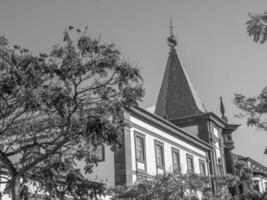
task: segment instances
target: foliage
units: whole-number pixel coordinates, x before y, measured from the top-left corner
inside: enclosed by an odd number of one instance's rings
[[[250,199],[256,196],[254,195],[257,193],[259,193],[253,189],[252,185],[252,181],[253,173],[252,169],[248,167],[246,163],[241,159],[237,157],[236,156],[234,163],[235,174],[236,174],[238,178],[237,183],[239,187],[244,189],[244,185],[245,187],[246,185],[245,190],[240,191],[243,198],[248,198]]]
[[[252,36],[254,41],[256,42],[260,42],[261,44],[265,42],[266,42],[267,36],[267,11],[262,14],[258,14],[252,15],[254,14],[249,14],[250,19],[248,20],[246,24],[247,24],[247,31],[250,37],[251,36]]]
[[[247,125],[250,126],[254,126],[260,130],[262,130],[267,131],[267,87],[265,87],[258,96],[250,97],[245,97],[244,95],[240,94],[235,94],[234,102],[237,107],[243,112],[238,115],[238,117],[246,117],[247,119]]]
[[[247,166],[245,162],[239,159],[238,159],[236,160],[235,161],[234,167],[235,169],[235,174],[238,176],[239,180],[238,178],[238,183],[239,185],[244,183],[246,184],[250,184],[252,181],[253,174],[252,169]]]
[[[241,94],[235,94],[234,102],[236,106],[242,110],[242,113],[237,116],[241,117],[247,117],[247,125],[250,126],[254,126],[261,130],[262,130],[266,131],[267,129],[267,93],[267,87],[265,87],[260,93],[259,95],[251,97],[247,97]],[[262,44],[266,42],[267,36],[267,11],[266,11],[262,14],[249,14],[249,18],[250,18],[247,22],[247,31],[250,37],[251,36],[252,36],[254,41],[256,42],[260,42]],[[267,154],[267,147],[263,153]]]
[[[124,200],[129,199],[148,200],[152,199],[185,200],[194,200],[199,199],[200,192],[202,195],[202,199],[229,199],[232,197],[228,192],[227,185],[231,185],[234,178],[229,176],[221,177],[211,177],[192,174],[167,173],[162,175],[158,175],[149,179],[142,180],[133,185],[128,187],[122,186],[117,187],[111,190],[111,195],[113,200]],[[213,195],[211,188],[211,181],[215,181],[217,185],[218,189],[217,193]]]
[[[253,178],[253,169],[249,167],[243,159],[239,157],[236,157],[234,163],[235,161],[234,169],[235,167],[235,174],[236,174],[238,178],[236,182],[237,184],[243,188],[243,190],[241,194],[242,195],[242,199],[260,199],[265,195],[263,194],[262,194],[254,188]]]
[[[0,158],[1,164],[8,174],[5,178],[7,185],[6,192],[12,193],[12,198],[17,200],[24,196],[25,192],[24,188],[30,184],[35,186],[36,190],[49,194],[51,198],[63,199],[70,196],[76,199],[84,199],[89,196],[96,196],[103,191],[101,187],[91,182],[85,178],[84,173],[90,174],[97,160],[94,151],[98,145],[105,144],[114,148],[118,147],[124,126],[124,110],[137,105],[144,93],[142,86],[142,78],[138,68],[121,59],[121,54],[114,44],[105,44],[98,39],[93,39],[79,29],[75,30],[71,25],[63,34],[63,43],[55,46],[49,54],[41,53],[35,56],[28,50],[17,45],[11,46],[5,37],[0,37],[0,138],[3,142],[0,149]],[[84,161],[84,168],[81,172],[76,165],[76,160]]]

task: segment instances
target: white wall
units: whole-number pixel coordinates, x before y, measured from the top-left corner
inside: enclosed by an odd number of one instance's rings
[[[173,167],[172,159],[172,155],[171,151],[172,147],[180,151],[180,161],[182,173],[187,173],[186,153],[193,155],[194,163],[194,169],[195,173],[199,173],[199,159],[200,159],[206,162],[206,156],[206,152],[201,149],[171,135],[159,129],[132,116],[130,116],[130,121],[137,126],[131,127],[131,145],[133,148],[131,149],[132,159],[132,170],[136,172],[136,167],[135,144],[135,136],[134,132],[136,131],[140,133],[145,135],[146,158],[147,168],[147,174],[154,175],[157,173],[156,166],[154,140],[160,141],[160,142],[164,143],[164,148],[165,170],[168,171],[172,171],[172,165]],[[168,139],[166,140],[173,141],[170,143],[162,139],[161,137]],[[206,165],[206,173],[208,173],[207,166],[207,162]],[[186,151],[185,149],[190,149],[190,152]],[[184,149],[179,146],[186,147]],[[136,178],[134,174],[134,182]],[[196,152],[195,155],[192,151]],[[153,132],[153,136],[151,133],[149,132]],[[138,127],[143,127],[138,129]],[[172,143],[178,144],[176,145]]]
[[[105,160],[102,162],[98,162],[97,166],[94,166],[93,171],[93,173],[89,174],[88,177],[90,180],[100,182],[107,184],[107,186],[114,186],[115,184],[115,176],[114,157],[114,152],[111,151],[109,146],[105,146]],[[83,161],[77,161],[77,163],[81,169],[82,169],[84,165]]]
[[[259,191],[260,193],[264,193],[267,189],[265,186],[265,183],[267,183],[267,178],[261,177],[255,176],[257,177],[252,177],[253,182],[254,181],[258,181],[259,187]]]

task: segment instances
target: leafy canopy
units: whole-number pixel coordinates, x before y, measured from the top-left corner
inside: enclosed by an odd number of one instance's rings
[[[82,31],[71,26],[63,32],[63,43],[54,46],[49,54],[41,53],[35,56],[28,50],[17,45],[11,46],[5,37],[0,37],[0,137],[3,142],[0,151],[0,160],[7,174],[4,181],[7,185],[6,191],[12,194],[12,199],[19,199],[25,192],[27,184],[34,185],[35,191],[49,194],[51,198],[60,198],[71,197],[78,199],[95,196],[103,191],[100,186],[87,179],[84,173],[91,173],[96,161],[93,151],[100,145],[105,144],[114,148],[118,147],[124,126],[124,110],[136,106],[143,96],[142,79],[138,68],[123,60],[121,54],[114,44],[105,44],[98,39],[94,39],[88,36],[86,29]],[[84,164],[82,171],[76,164],[75,160],[82,160]]]
[[[125,200],[129,199],[148,200],[152,199],[185,200],[196,200],[200,199],[200,193],[202,193],[202,199],[231,199],[231,196],[228,191],[227,186],[231,186],[236,183],[235,177],[231,176],[211,177],[194,174],[183,174],[175,172],[176,173],[166,173],[161,175],[157,175],[148,179],[141,180],[134,185],[129,187],[120,186],[113,189],[110,192],[113,200]],[[217,186],[217,193],[213,195],[211,188],[211,181],[214,181]]]
[[[256,42],[260,42],[261,44],[265,42],[267,38],[267,11],[262,14],[249,14],[249,19],[246,24],[247,24],[247,31],[250,37],[251,36],[252,36],[254,41]]]
[[[241,117],[246,117],[247,119],[247,125],[250,126],[254,126],[258,128],[259,130],[263,130],[266,131],[267,129],[267,87],[266,87],[259,93],[261,94],[251,97],[247,97],[241,94],[235,94],[234,101],[235,105],[242,110],[242,113],[238,116]],[[247,31],[249,36],[253,37],[253,40],[262,44],[266,42],[267,38],[267,11],[266,11],[262,14],[249,14],[249,19],[246,24],[247,26]],[[264,153],[267,154],[267,148],[266,148]]]

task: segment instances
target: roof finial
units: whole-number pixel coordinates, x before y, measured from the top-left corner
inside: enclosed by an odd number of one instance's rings
[[[174,36],[173,33],[173,29],[172,18],[170,18],[170,36]]]
[[[221,118],[223,120],[226,122],[228,121],[227,117],[225,115],[225,110],[223,102],[222,97],[220,97],[220,110],[222,115]]]
[[[177,41],[173,33],[173,29],[172,18],[170,18],[170,35],[167,39],[167,42],[170,47],[175,48],[173,47],[177,46]]]

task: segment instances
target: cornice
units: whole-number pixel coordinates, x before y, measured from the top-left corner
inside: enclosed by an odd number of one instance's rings
[[[197,146],[207,150],[209,150],[213,147],[211,145],[193,135],[189,132],[183,129],[164,119],[141,108],[137,107],[136,107],[129,110],[127,111],[129,112],[134,116],[147,122],[163,130],[168,131],[170,134],[180,138],[189,142]]]

